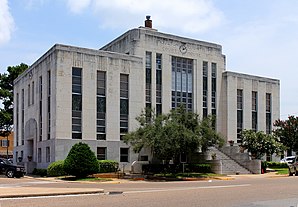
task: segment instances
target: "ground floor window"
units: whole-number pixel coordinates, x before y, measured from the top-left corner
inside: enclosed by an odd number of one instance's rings
[[[37,160],[38,158],[38,163],[42,162],[41,161],[41,148],[38,148],[38,155]]]
[[[106,147],[97,147],[97,159],[100,160],[106,160]]]
[[[120,162],[128,162],[129,158],[128,160],[129,156],[129,148],[120,148]]]
[[[50,147],[46,147],[46,162],[50,162]]]

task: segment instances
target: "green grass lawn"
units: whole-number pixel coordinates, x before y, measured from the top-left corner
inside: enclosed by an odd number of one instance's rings
[[[284,174],[288,174],[288,168],[273,167],[270,167],[270,169],[272,169],[276,171],[277,173],[278,174],[283,175]]]

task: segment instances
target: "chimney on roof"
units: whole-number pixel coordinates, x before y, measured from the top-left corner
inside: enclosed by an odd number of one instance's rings
[[[150,15],[147,15],[146,18],[145,23],[145,27],[148,28],[152,28],[152,20],[150,20]]]

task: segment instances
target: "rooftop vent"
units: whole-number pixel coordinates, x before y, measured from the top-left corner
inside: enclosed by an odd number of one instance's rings
[[[149,15],[147,15],[146,18],[145,23],[145,27],[150,28],[152,28],[152,20],[150,20],[151,16]]]

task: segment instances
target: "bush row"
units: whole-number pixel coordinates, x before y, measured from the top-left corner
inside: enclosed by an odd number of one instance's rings
[[[287,163],[273,162],[267,162],[267,166],[270,168],[271,167],[286,168],[288,168],[288,167]]]
[[[149,174],[151,173],[155,174],[162,173],[178,173],[183,172],[183,164],[147,164],[149,165],[144,165],[143,164],[142,169],[145,174]],[[209,164],[184,164],[184,172],[190,172],[207,173],[211,173],[211,165]]]
[[[50,164],[47,169],[39,169],[35,168],[32,173],[34,175],[42,176],[42,177],[46,176],[53,177],[63,176],[67,175],[67,174],[64,169],[64,160],[58,160],[60,161],[56,161]],[[118,171],[118,167],[119,165],[117,161],[111,160],[98,160],[99,169],[99,173],[103,173],[116,172]]]

